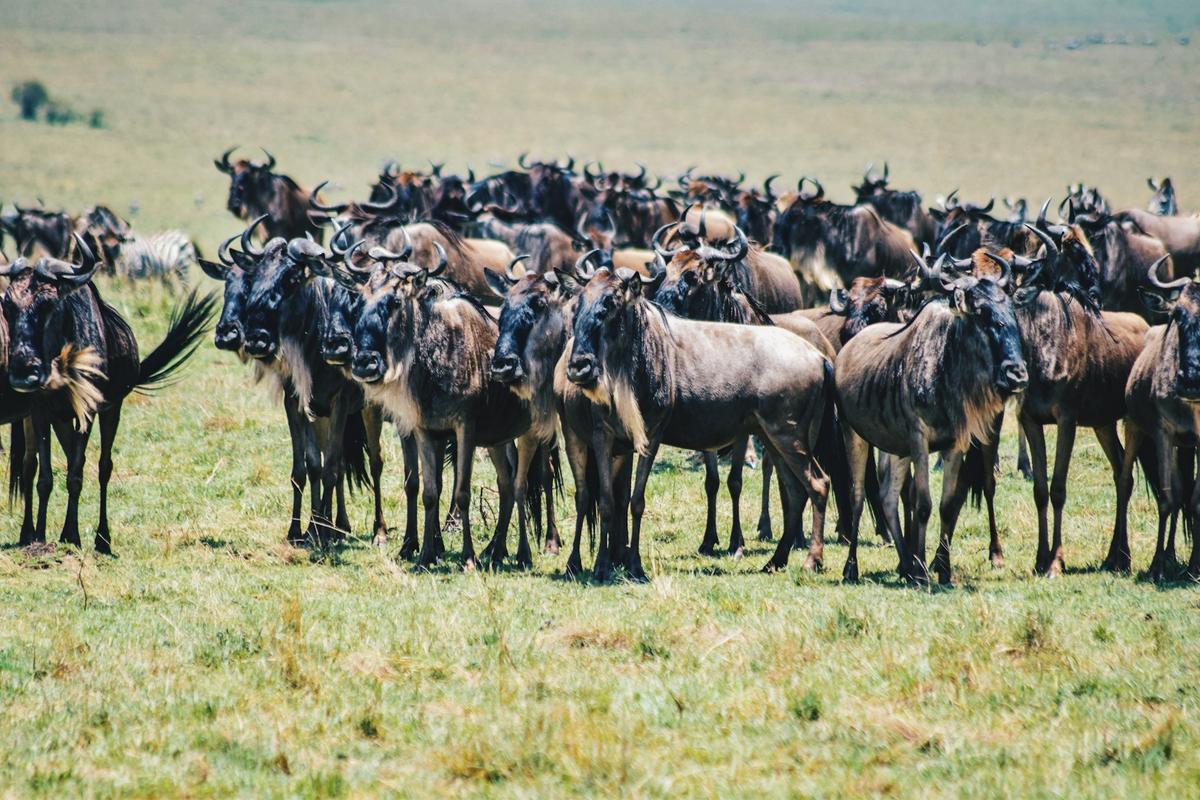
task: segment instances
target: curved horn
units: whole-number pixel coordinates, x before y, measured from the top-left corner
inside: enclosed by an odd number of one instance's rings
[[[872,183],[872,176],[871,174],[874,167],[874,162],[869,162],[866,167],[864,171],[863,178],[864,183]]]
[[[771,188],[771,183],[779,177],[781,177],[777,174],[773,174],[765,179],[763,186],[765,196],[769,199],[774,199],[774,195]]]
[[[601,249],[597,248],[589,251],[579,258],[575,263],[574,270],[577,277],[581,280],[587,282],[595,273],[595,268],[588,270],[587,267],[588,262],[596,256],[602,253]]]
[[[330,214],[337,215],[345,212],[349,204],[342,204],[328,205],[321,203],[318,198],[319,192],[330,182],[326,179],[316,186],[311,192],[309,196],[309,206],[315,210]]]
[[[354,221],[348,221],[336,229],[330,239],[330,250],[332,255],[336,257],[340,257],[344,256],[346,251],[338,248],[337,243],[348,230],[354,226]]]
[[[568,172],[573,172],[574,167],[575,163],[575,159],[573,155],[568,155],[568,164],[564,169]]]
[[[438,262],[431,268],[426,271],[431,276],[438,276],[442,274],[447,266],[448,260],[447,254],[445,249],[439,242],[434,242],[434,248],[438,255]]]
[[[352,275],[356,283],[363,283],[374,271],[374,267],[360,267],[355,264],[353,260],[354,254],[362,247],[366,244],[366,240],[359,240],[346,249],[342,258],[343,263],[350,275]]]
[[[835,314],[844,315],[848,308],[847,302],[843,296],[844,290],[835,288],[830,291],[829,304],[830,308]]]
[[[377,260],[392,261],[402,261],[408,259],[413,251],[413,244],[405,228],[401,225],[400,230],[403,237],[404,244],[400,252],[396,253],[379,246],[371,248],[369,253],[371,257]]]
[[[816,195],[812,198],[814,201],[824,199],[825,191],[821,183],[816,178],[812,178],[811,181],[815,186],[817,191]]]
[[[1149,187],[1153,191],[1157,192],[1159,188],[1152,177],[1147,177],[1147,183]]]
[[[1000,277],[996,282],[1002,289],[1007,288],[1013,271],[1013,264],[999,255],[988,250],[984,250],[984,255],[1001,267],[1002,272]]]
[[[444,162],[440,163],[436,163],[429,159],[429,163],[431,168],[431,173],[433,177],[440,177],[441,171],[444,166]]]
[[[706,239],[707,232],[706,227],[706,208],[701,207],[700,217],[698,227],[696,233],[697,237],[702,240]]]
[[[399,198],[396,184],[392,182],[380,184],[386,190],[389,196],[386,200],[376,202],[364,201],[358,204],[360,208],[369,211],[380,213],[390,211],[396,204]]]
[[[749,243],[745,234],[739,227],[735,226],[735,239],[732,248],[723,250],[715,247],[703,246],[698,250],[698,254],[707,260],[715,260],[729,262],[740,261],[748,253]]]
[[[518,166],[525,170],[530,169],[530,165],[525,163],[525,159],[527,158],[528,154],[527,152],[522,152],[517,159]]]
[[[219,160],[214,160],[214,163],[221,172],[228,174],[232,173],[233,167],[229,160],[230,155],[237,149],[237,144],[224,152]]]
[[[267,164],[263,165],[266,170],[270,171],[274,168],[276,164],[276,160],[272,153],[264,148],[260,147],[260,148],[268,158]]]
[[[995,197],[993,194],[990,198],[988,203],[984,206],[976,209],[979,213],[987,214],[991,212],[995,204]]]
[[[940,255],[947,251],[947,243],[951,241],[954,237],[971,225],[969,222],[964,222],[947,233],[942,238],[937,244],[937,254]]]
[[[590,172],[589,168],[594,162],[590,161],[585,162],[582,169],[583,176],[587,182],[595,184],[600,174],[594,174]]]
[[[881,286],[881,290],[885,293],[894,293],[902,290],[906,288],[906,284],[902,281],[892,278],[884,278],[884,282]]]
[[[640,183],[643,182],[645,177],[647,173],[647,168],[645,164],[641,162],[635,162],[639,169],[639,174],[633,178],[633,180]]]
[[[1046,246],[1047,252],[1057,256],[1060,254],[1059,248],[1050,234],[1035,226],[1025,223],[1024,227],[1034,233]]]
[[[959,189],[957,186],[945,199],[943,205],[944,208],[951,208],[957,205],[957,196]]]
[[[241,234],[241,246],[243,251],[248,255],[255,257],[261,257],[264,251],[261,249],[255,249],[252,241],[252,234],[255,229],[267,219],[269,215],[263,214],[255,219]]]
[[[513,268],[520,262],[531,258],[531,254],[521,254],[513,258],[506,268],[505,275],[512,283],[520,279],[513,273]],[[526,270],[527,274],[529,270],[527,266]]]
[[[684,246],[680,246],[673,249],[666,249],[661,244],[663,235],[667,229],[681,225],[683,221],[675,221],[661,226],[655,233],[652,238],[652,246],[657,255],[665,259],[670,259],[683,250]]]
[[[240,234],[234,234],[223,241],[219,247],[217,253],[220,263],[226,266],[233,266],[236,264],[229,253],[229,249],[232,242],[240,237]]]
[[[887,184],[889,177],[889,166],[887,161],[884,161],[884,167],[882,177],[883,182]]]
[[[1036,223],[1039,228],[1045,228],[1047,224],[1046,219],[1046,215],[1053,198],[1048,196],[1040,208]],[[1068,202],[1069,198],[1064,198],[1064,202]]]
[[[1192,279],[1188,277],[1182,277],[1166,283],[1161,282],[1158,278],[1158,267],[1171,256],[1168,254],[1159,258],[1148,268],[1147,277],[1148,282],[1154,287],[1161,290],[1170,290],[1182,288]]]

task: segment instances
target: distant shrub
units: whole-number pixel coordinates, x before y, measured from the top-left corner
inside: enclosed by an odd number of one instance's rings
[[[102,110],[98,109],[94,109],[88,116],[88,126],[94,129],[100,129],[104,127],[104,114]]]
[[[35,80],[20,82],[13,87],[11,95],[14,102],[19,105],[21,118],[30,121],[36,120],[39,109],[49,101],[49,95],[43,84]]]

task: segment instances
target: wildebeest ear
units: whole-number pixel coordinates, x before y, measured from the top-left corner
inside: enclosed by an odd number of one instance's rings
[[[944,222],[948,212],[944,210],[935,208],[929,208],[928,210],[931,216],[936,220],[940,222]]]
[[[955,288],[953,291],[953,301],[956,308],[963,313],[970,313],[971,309],[969,299],[967,294],[962,288]]]
[[[202,269],[207,276],[215,280],[221,281],[225,280],[227,267],[221,264],[208,261],[203,259],[198,259],[199,263]]]
[[[494,271],[489,268],[485,267],[484,270],[486,282],[493,292],[502,298],[506,296],[508,290],[512,284],[509,283],[506,277]]]
[[[557,276],[562,292],[566,295],[573,295],[581,291],[582,285],[571,271],[557,268],[552,273]]]

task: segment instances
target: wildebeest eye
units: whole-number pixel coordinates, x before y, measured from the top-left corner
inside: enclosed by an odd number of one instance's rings
[[[539,294],[530,295],[529,302],[530,308],[535,311],[540,311],[546,307],[545,299]]]

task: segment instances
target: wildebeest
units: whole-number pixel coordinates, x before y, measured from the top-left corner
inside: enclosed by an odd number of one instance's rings
[[[231,163],[230,156],[237,147],[226,150],[214,163],[217,169],[230,177],[230,188],[227,200],[227,210],[245,222],[265,215],[266,221],[263,227],[263,241],[278,237],[289,239],[310,234],[319,242],[322,235],[321,226],[309,217],[308,194],[291,177],[273,172],[277,160],[270,152],[263,150],[269,159],[265,163],[241,159]]]
[[[27,208],[14,204],[15,214],[4,217],[2,221],[3,228],[14,239],[16,254],[37,260],[43,256],[59,259],[65,259],[71,246],[75,222],[65,211],[51,211],[44,208]]]
[[[944,210],[932,209],[931,212],[941,226],[934,249],[937,254],[944,252],[955,258],[968,258],[982,246],[997,249],[1008,248],[1019,254],[1026,254],[1034,243],[1023,223],[1016,222],[1011,219],[1001,220],[990,215],[996,201],[994,197],[982,206],[966,203],[948,205]],[[1039,225],[1044,226],[1049,198],[1039,213]]]
[[[907,254],[915,247],[912,235],[906,230],[883,219],[873,207],[866,205],[847,206],[835,204],[825,199],[823,187],[814,180],[815,191],[810,194],[802,191],[806,179],[802,178],[798,190],[776,221],[772,249],[787,258],[801,276],[809,276],[808,283],[816,287],[818,297],[827,297],[830,290],[846,285],[859,276],[902,278],[911,269]]]
[[[427,268],[411,261],[414,251],[410,242],[398,252],[375,252],[384,261],[365,291],[365,301],[355,326],[352,374],[363,386],[368,399],[383,406],[402,434],[413,434],[417,439],[425,514],[423,541],[417,564],[429,567],[441,554],[439,513],[441,466],[446,438],[452,436],[456,444],[455,499],[463,530],[462,564],[473,568],[476,560],[470,525],[471,476],[475,446],[487,446],[496,468],[501,500],[496,532],[506,532],[513,505],[513,483],[503,446],[529,432],[531,420],[528,404],[490,376],[488,366],[497,337],[496,323],[475,297],[440,276],[447,267],[446,252],[437,244],[438,258],[436,265]]]
[[[1155,237],[1140,232],[1132,223],[1124,222],[1110,215],[1086,214],[1076,216],[1072,221],[1083,230],[1099,264],[1101,281],[1101,304],[1107,310],[1145,313],[1141,295],[1146,285],[1146,275],[1150,264],[1161,263],[1159,273],[1169,279],[1174,273],[1174,266],[1163,243]],[[1164,255],[1168,257],[1166,262],[1162,261]]]
[[[936,225],[930,214],[924,209],[921,196],[918,192],[896,190],[889,187],[889,168],[885,161],[882,174],[877,177],[872,174],[873,163],[867,166],[860,185],[851,187],[856,194],[856,204],[868,204],[875,208],[881,218],[909,231],[916,243],[933,245],[936,235]]]
[[[1154,193],[1147,205],[1147,210],[1151,213],[1164,216],[1173,216],[1178,214],[1178,207],[1174,187],[1170,177],[1165,177],[1156,182],[1152,177],[1147,179],[1148,186]]]
[[[951,280],[941,274],[941,260],[930,270],[918,256],[918,264],[925,281],[938,292],[906,323],[881,323],[869,326],[842,346],[836,362],[836,385],[847,436],[854,484],[850,547],[842,577],[850,582],[858,579],[857,544],[869,444],[902,458],[904,469],[911,458],[914,473],[909,504],[913,518],[904,535],[896,538],[902,576],[915,583],[925,581],[925,531],[932,508],[929,491],[929,451],[945,451],[940,541],[934,567],[943,583],[951,580],[950,542],[966,492],[959,472],[970,441],[989,437],[991,423],[1009,396],[1025,387],[1028,377],[1016,316],[1005,289],[1008,273],[997,279],[968,276]]]
[[[580,250],[591,246],[589,241],[571,235],[552,223],[526,222],[515,218],[509,210],[492,205],[483,210],[475,218],[472,234],[480,237],[502,241],[512,252],[528,255],[527,266],[529,270],[541,274],[552,272],[557,269],[570,269],[578,258]]]
[[[1153,443],[1157,467],[1147,475],[1155,480],[1159,511],[1156,548],[1147,573],[1153,581],[1165,577],[1175,553],[1167,541],[1167,527],[1169,523],[1173,543],[1176,513],[1182,508],[1186,517],[1184,530],[1192,530],[1192,552],[1184,575],[1192,581],[1200,577],[1200,539],[1195,532],[1200,513],[1200,482],[1193,489],[1190,497],[1182,496],[1177,450],[1182,446],[1194,449],[1199,431],[1196,411],[1200,398],[1200,286],[1188,277],[1164,282],[1157,277],[1157,264],[1149,268],[1147,300],[1157,311],[1169,314],[1167,323],[1148,330],[1144,346],[1131,369],[1124,392],[1127,409],[1125,450],[1117,490],[1118,516],[1105,567],[1112,570],[1129,571],[1131,564],[1126,517],[1133,486],[1133,464],[1144,441]]]
[[[1044,243],[1044,251],[1034,260],[1018,259],[1014,264],[998,259],[1006,270],[1015,266],[1021,275],[1015,295],[1016,315],[1027,358],[1029,381],[1021,403],[1019,420],[1030,447],[1034,481],[1034,499],[1040,521],[1035,572],[1049,576],[1060,575],[1063,568],[1062,515],[1067,493],[1068,473],[1077,426],[1092,427],[1111,467],[1115,484],[1123,458],[1116,425],[1125,415],[1125,383],[1143,343],[1148,324],[1135,314],[1101,311],[1098,300],[1098,266],[1078,228],[1066,228],[1058,243],[1050,233],[1029,227]],[[1043,427],[1052,424],[1058,428],[1052,481],[1047,485],[1047,455]],[[1053,506],[1053,543],[1048,539],[1047,505]]]
[[[135,390],[151,390],[169,380],[189,358],[207,325],[215,302],[212,297],[200,299],[193,293],[174,314],[163,341],[140,362],[136,340],[126,321],[102,299],[91,279],[99,265],[95,256],[76,234],[76,263],[43,256],[33,266],[18,261],[19,268],[7,270],[10,284],[1,301],[8,332],[8,382],[14,390],[29,395],[32,429],[38,449],[38,513],[32,539],[44,542],[48,499],[53,485],[50,438],[52,430],[67,456],[67,507],[60,540],[79,547],[78,504],[83,481],[84,461],[93,421],[90,409],[98,410],[101,440],[99,468],[99,515],[94,542],[97,553],[111,553],[111,534],[108,521],[107,494],[113,467],[112,450],[125,398]],[[87,369],[92,395],[80,397],[76,391],[64,391],[60,360],[68,349],[88,349],[96,356]]]
[[[829,481],[813,456],[822,425],[832,425],[832,364],[810,345],[787,331],[772,327],[729,325],[674,318],[650,301],[664,274],[648,279],[630,270],[597,269],[582,291],[574,316],[572,344],[563,360],[569,385],[591,401],[596,421],[590,436],[599,472],[601,534],[593,576],[606,579],[611,570],[609,541],[616,507],[611,457],[619,440],[640,452],[630,503],[632,515],[631,539],[625,566],[632,579],[645,579],[640,553],[641,522],[645,507],[645,486],[658,449],[662,444],[700,451],[720,449],[749,434],[758,434],[778,464],[789,494],[787,526],[768,568],[784,567],[797,529],[802,491],[813,501],[813,541],[807,564],[818,568],[824,556],[820,549]]]
[[[1161,216],[1139,209],[1128,209],[1112,215],[1119,221],[1131,223],[1139,232],[1159,239],[1171,255],[1175,274],[1181,276],[1195,275],[1200,267],[1200,216]]]

